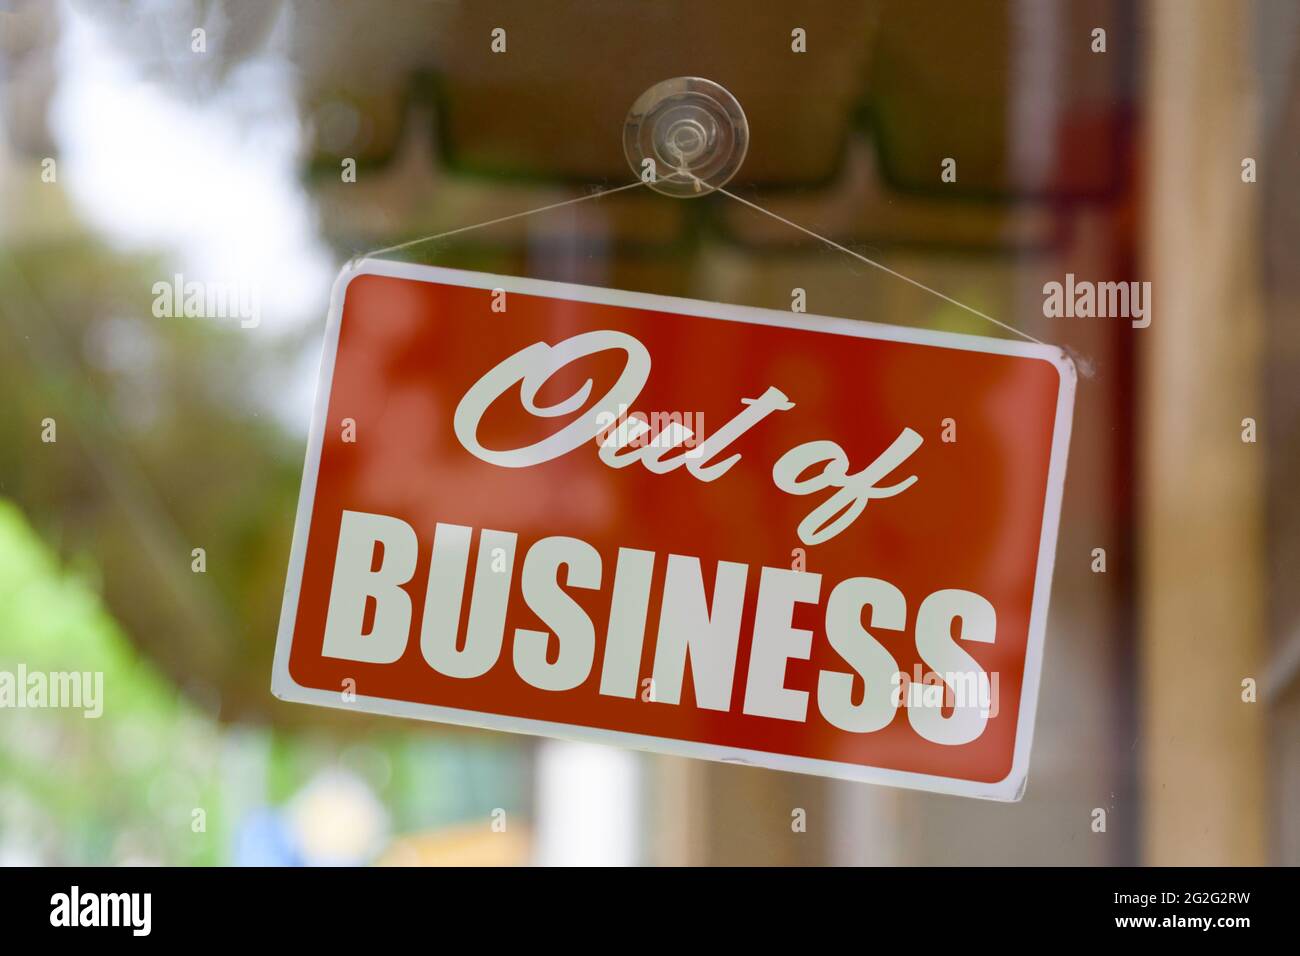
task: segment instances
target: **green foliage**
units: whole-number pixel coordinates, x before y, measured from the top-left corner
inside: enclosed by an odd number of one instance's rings
[[[222,834],[216,775],[220,738],[212,722],[179,696],[134,649],[83,576],[62,569],[13,504],[0,499],[0,669],[14,674],[21,664],[29,672],[89,672],[103,675],[103,712],[98,718],[73,708],[0,709],[0,852],[10,859],[60,863],[107,864],[123,862],[210,863],[218,860]],[[206,832],[192,831],[193,809],[204,809]]]

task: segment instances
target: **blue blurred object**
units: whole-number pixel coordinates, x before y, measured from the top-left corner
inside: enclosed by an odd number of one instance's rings
[[[304,866],[305,862],[281,813],[268,807],[251,812],[237,827],[232,856],[232,863],[237,866],[270,867]]]

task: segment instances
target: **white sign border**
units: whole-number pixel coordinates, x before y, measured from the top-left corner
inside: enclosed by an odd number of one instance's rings
[[[705,759],[875,784],[1002,801],[1020,801],[1025,791],[1041,673],[1046,625],[1077,379],[1074,363],[1062,350],[1054,346],[696,300],[519,277],[497,275],[390,260],[365,259],[343,267],[333,288],[275,651],[271,691],[277,699],[377,714],[625,747],[657,753]],[[1006,778],[990,783],[796,756],[359,695],[345,703],[341,692],[304,687],[292,679],[288,668],[346,291],[352,278],[375,275],[616,306],[852,336],[1039,359],[1048,362],[1059,372],[1060,380],[1012,766]]]

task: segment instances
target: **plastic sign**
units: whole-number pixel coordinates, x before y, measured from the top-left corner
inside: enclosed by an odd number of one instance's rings
[[[857,780],[1005,800],[1021,796],[1027,772],[1074,395],[1074,365],[1053,347],[391,262],[367,261],[341,275],[334,292],[275,657],[273,692],[282,699],[494,729],[556,736]]]

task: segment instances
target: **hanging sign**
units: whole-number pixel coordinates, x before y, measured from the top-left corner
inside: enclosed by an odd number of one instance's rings
[[[1005,800],[1021,796],[1027,772],[1075,387],[1074,366],[1054,347],[369,259],[342,275],[334,291],[275,658],[273,690],[282,699],[501,730],[548,735],[836,777]]]

